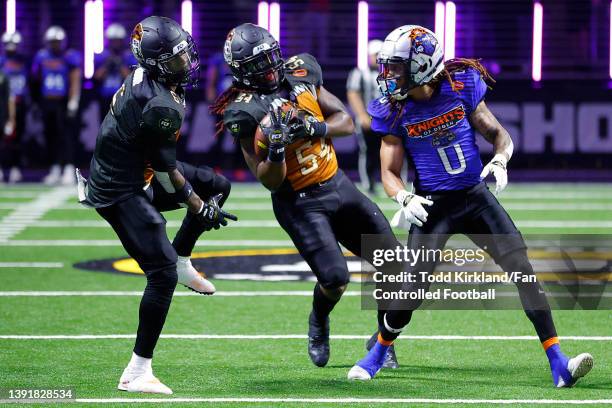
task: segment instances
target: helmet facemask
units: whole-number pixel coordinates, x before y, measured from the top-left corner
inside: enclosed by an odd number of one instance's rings
[[[190,36],[187,41],[187,47],[168,57],[164,57],[159,59],[156,64],[159,70],[159,78],[165,82],[179,85],[196,87],[199,81],[200,63],[198,52]]]
[[[283,66],[284,62],[278,42],[268,49],[261,51],[254,55],[237,62],[237,70],[239,74],[239,80],[246,85],[252,88],[266,92],[271,92],[276,90],[280,85],[284,77]]]

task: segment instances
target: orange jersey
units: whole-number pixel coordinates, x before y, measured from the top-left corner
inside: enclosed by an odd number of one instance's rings
[[[286,150],[286,156],[287,178],[294,190],[298,190],[316,183],[320,183],[329,179],[335,175],[338,169],[337,159],[331,138],[313,138],[311,139],[301,139],[288,146]],[[299,108],[307,111],[314,116],[320,121],[324,120],[320,107],[315,98],[310,92],[303,92],[297,96],[297,104]]]

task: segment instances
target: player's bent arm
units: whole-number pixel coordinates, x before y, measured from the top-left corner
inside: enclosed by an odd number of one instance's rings
[[[381,178],[385,191],[390,198],[395,198],[398,192],[402,191],[406,188],[401,178],[401,172],[404,160],[404,149],[401,138],[391,135],[386,135],[382,139],[380,154],[381,166]]]
[[[202,210],[204,203],[184,177],[176,167],[176,143],[171,140],[165,140],[155,151],[152,155],[152,165],[156,179],[168,194],[174,194],[179,203],[184,203],[190,212],[197,214]]]
[[[247,165],[255,177],[268,189],[273,191],[279,188],[285,179],[287,171],[285,161],[279,162],[274,162],[267,159],[262,160],[255,155],[254,146],[254,141],[252,137],[244,137],[240,139],[241,148]]]
[[[513,142],[508,132],[499,122],[483,101],[481,101],[469,118],[471,125],[489,142],[494,146],[494,155],[503,155],[507,161],[511,158],[513,150]]]
[[[355,132],[355,126],[353,120],[346,110],[344,104],[334,95],[321,86],[318,93],[318,103],[322,111],[327,129],[325,136],[328,137],[339,137],[351,135]]]

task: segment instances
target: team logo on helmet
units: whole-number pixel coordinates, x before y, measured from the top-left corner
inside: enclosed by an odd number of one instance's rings
[[[131,38],[131,48],[133,53],[137,59],[143,59],[141,48],[141,42],[143,35],[143,27],[139,22],[135,27],[132,33]]]
[[[414,53],[421,54],[419,53],[425,54],[429,56],[433,56],[435,50],[437,45],[437,41],[435,37],[425,30],[421,28],[416,28],[411,31],[409,37],[412,42],[412,48]]]
[[[235,30],[233,28],[228,34],[224,45],[223,56],[224,54],[224,59],[227,64],[231,64],[232,62],[232,58],[231,45],[233,38],[235,34]]]

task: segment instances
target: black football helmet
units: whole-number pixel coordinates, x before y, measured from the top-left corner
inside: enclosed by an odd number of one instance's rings
[[[163,83],[174,84],[184,86],[189,85],[196,86],[199,78],[200,64],[198,53],[194,42],[190,34],[183,29],[176,21],[166,17],[152,16],[146,18],[136,25],[131,35],[131,50],[140,66],[150,73],[157,80]]]
[[[224,47],[224,59],[229,66],[234,79],[247,87],[266,93],[275,91],[280,85],[284,77],[283,67],[284,63],[278,41],[265,29],[249,22],[236,27],[229,32]]]

